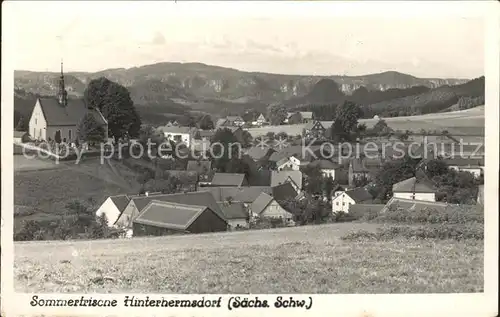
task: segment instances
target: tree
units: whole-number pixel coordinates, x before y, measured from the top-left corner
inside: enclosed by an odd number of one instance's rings
[[[128,136],[133,137],[138,137],[141,124],[141,120],[135,108],[129,92],[125,87],[117,83],[111,81],[104,77],[100,77],[89,82],[87,87],[84,92],[84,98],[89,108],[94,108],[99,109],[108,122],[109,136],[117,139]]]
[[[60,130],[57,130],[54,137],[55,138],[55,142],[58,144],[61,143],[62,139],[61,141],[61,134]]]
[[[87,113],[80,121],[77,126],[77,140],[87,141],[91,143],[98,143],[103,142],[105,136],[105,132],[103,127],[97,122],[93,114]],[[56,136],[57,139],[57,133]],[[59,136],[60,139],[60,133]]]
[[[229,129],[225,128],[226,129],[219,129],[212,138],[211,142],[212,144],[211,150],[208,154],[209,156],[213,154],[212,158],[214,163],[214,167],[220,172],[227,172],[228,166],[227,166],[230,161],[235,158],[239,159],[241,156],[238,139],[234,135]]]
[[[15,130],[18,131],[26,131],[28,130],[28,126],[26,122],[25,121],[24,116],[20,116],[20,117],[16,125]]]
[[[271,125],[279,125],[283,123],[283,122],[287,117],[287,113],[286,109],[283,105],[279,104],[273,104],[267,107],[267,118],[268,118]]]
[[[197,127],[200,129],[205,130],[209,130],[214,129],[214,124],[210,116],[208,115],[203,115],[198,122]]]
[[[247,131],[245,130],[243,130],[241,136],[242,134],[242,146],[243,148],[247,148],[247,147],[251,146],[253,139],[252,135]]]
[[[358,124],[358,119],[362,116],[362,112],[359,106],[349,101],[345,101],[343,104],[337,107],[336,111],[335,120],[331,127],[331,139],[332,139],[338,142],[345,141],[352,141],[352,133],[356,128]]]
[[[445,161],[441,159],[433,159],[426,163],[426,168],[425,168],[427,176],[431,178],[433,178],[436,176],[442,175],[447,173],[448,171],[448,167]]]

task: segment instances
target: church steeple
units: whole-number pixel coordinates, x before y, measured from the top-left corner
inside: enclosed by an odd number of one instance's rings
[[[63,63],[61,60],[61,73],[59,81],[59,88],[57,98],[58,96],[58,100],[61,106],[67,106],[67,92],[65,88],[64,78],[63,69]]]

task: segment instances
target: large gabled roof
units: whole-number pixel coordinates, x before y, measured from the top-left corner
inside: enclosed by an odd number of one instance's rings
[[[269,186],[246,186],[244,187],[199,187],[197,191],[203,192],[207,192],[211,194],[217,202],[223,202],[231,199],[231,201],[236,202],[251,203],[263,192],[268,194],[272,194],[272,188]]]
[[[398,192],[421,193],[435,193],[434,185],[424,179],[418,179],[415,177],[411,178],[407,179],[393,185],[393,192]]]
[[[273,197],[265,193],[261,193],[257,198],[251,205],[250,210],[251,208],[252,213],[257,214],[258,214],[262,213],[265,209],[274,199]]]
[[[244,182],[245,178],[245,174],[233,173],[215,173],[215,174],[211,182],[213,186],[242,186]]]
[[[148,204],[132,222],[136,223],[148,225],[165,228],[181,230],[185,230],[209,207],[168,202],[156,200],[152,200]]]
[[[352,190],[345,191],[346,196],[347,195],[357,203],[371,201],[373,198],[369,192],[363,187],[359,187]]]
[[[87,107],[82,99],[76,99],[68,98],[66,106],[62,106],[56,98],[42,97],[37,99],[40,104],[43,114],[48,126],[73,126],[77,125],[87,113],[91,113],[99,124],[107,124],[107,122],[99,111],[95,109],[89,109]]]

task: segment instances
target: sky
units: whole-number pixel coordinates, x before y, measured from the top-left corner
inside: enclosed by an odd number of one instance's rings
[[[127,68],[162,62],[198,62],[243,70],[287,74],[318,75],[357,75],[392,70],[429,78],[473,78],[484,75],[484,24],[480,16],[465,16],[462,11],[455,12],[443,7],[448,14],[441,14],[437,5],[425,12],[425,5],[403,9],[389,2],[392,7],[365,5],[352,8],[351,4],[321,3],[285,3],[278,1],[271,3],[252,3],[166,2],[20,2],[9,2],[16,61],[15,70],[57,71],[62,57],[67,71],[97,71],[110,68]]]

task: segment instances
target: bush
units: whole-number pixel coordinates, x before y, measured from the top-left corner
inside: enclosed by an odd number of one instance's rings
[[[360,231],[349,233],[340,239],[350,241],[368,240],[385,241],[399,238],[412,239],[420,239],[455,240],[459,241],[468,240],[484,240],[484,225],[477,223],[464,225],[462,224],[445,224],[421,226],[394,226],[380,229],[376,232]]]
[[[470,208],[459,206],[450,207],[443,209],[435,209],[431,208],[415,211],[395,208],[382,212],[371,212],[364,215],[360,220],[382,223],[393,223],[416,224],[424,224],[422,223],[435,224],[441,223],[454,224],[484,223],[484,209],[474,208],[476,207]]]

